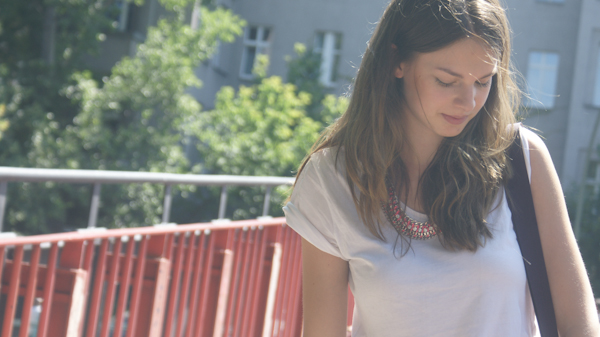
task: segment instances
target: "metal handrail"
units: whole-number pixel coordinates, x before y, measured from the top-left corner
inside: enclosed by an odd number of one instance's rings
[[[148,227],[104,229],[96,229],[90,230],[84,229],[71,232],[57,233],[27,236],[18,236],[4,237],[0,242],[0,248],[13,245],[38,244],[77,242],[100,239],[158,235],[182,233],[210,231],[233,229],[245,229],[258,227],[258,228],[274,226],[280,226],[285,224],[285,218],[280,217],[270,218],[252,219],[218,223],[192,223],[175,226],[168,226],[159,225]]]
[[[50,182],[73,183],[92,183],[94,186],[88,222],[88,228],[94,228],[96,224],[101,190],[101,184],[151,183],[165,185],[165,193],[163,201],[163,208],[162,223],[168,223],[171,206],[171,185],[222,186],[218,217],[220,219],[224,219],[227,199],[227,187],[232,186],[266,186],[263,208],[263,216],[268,216],[271,191],[273,186],[292,185],[295,179],[291,177],[254,176],[215,175],[193,174],[184,174],[149,172],[90,170],[0,167],[0,233],[2,228],[6,205],[7,182]]]

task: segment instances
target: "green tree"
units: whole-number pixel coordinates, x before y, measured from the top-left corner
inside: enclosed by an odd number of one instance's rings
[[[288,66],[287,81],[295,86],[297,92],[304,92],[311,95],[311,102],[306,108],[308,115],[315,120],[321,120],[322,100],[326,97],[327,89],[319,80],[320,76],[321,56],[308,49],[303,43],[296,43],[294,46],[295,57],[287,56],[286,59]]]
[[[593,188],[586,188],[583,208],[582,213],[580,233],[578,240],[578,244],[595,294],[600,294],[600,202],[600,194],[594,192]],[[567,194],[567,203],[572,224],[575,218],[576,200],[577,200],[576,193]]]
[[[26,154],[31,150],[33,133],[45,127],[50,122],[45,118],[49,112],[55,116],[50,123],[58,123],[62,127],[71,122],[79,110],[70,101],[60,94],[60,90],[69,82],[72,73],[83,66],[82,55],[93,53],[98,49],[98,34],[111,31],[111,21],[106,14],[108,4],[101,1],[41,0],[20,1],[0,0],[0,95],[0,101],[6,105],[6,117],[12,127],[5,132],[1,145],[0,158],[3,165],[20,166],[29,166],[33,164]],[[44,21],[54,23],[51,27],[44,27]]]
[[[8,128],[10,124],[9,121],[4,118],[3,119],[6,110],[6,106],[4,104],[0,104],[0,139],[2,138],[3,132],[5,132]]]
[[[283,82],[279,76],[265,77],[264,59],[258,62],[264,66],[257,69],[257,83],[251,86],[241,86],[237,92],[232,87],[224,87],[218,92],[213,110],[192,116],[186,124],[188,134],[198,139],[198,150],[204,160],[204,169],[209,172],[219,174],[292,176],[300,163],[318,137],[324,127],[344,111],[348,103],[346,98],[329,95],[317,96],[324,98],[319,103],[321,111],[321,119],[317,120],[308,115],[307,109],[313,103],[311,94],[298,90],[294,84]],[[231,207],[234,219],[256,217],[262,211],[263,191],[248,192],[244,190],[232,190]],[[272,214],[281,215],[280,205],[288,188],[278,188],[272,198]]]
[[[154,27],[149,28],[146,41],[138,47],[135,57],[125,58],[114,67],[110,75],[103,77],[101,82],[95,80],[93,74],[82,67],[73,66],[63,74],[61,80],[48,80],[52,85],[50,92],[53,98],[45,102],[43,97],[32,104],[25,104],[23,97],[32,97],[45,91],[25,87],[21,78],[3,83],[16,83],[3,98],[13,116],[26,115],[31,124],[21,139],[17,139],[20,123],[11,123],[12,137],[6,137],[1,141],[16,148],[2,153],[9,165],[22,166],[184,172],[188,164],[181,150],[181,124],[188,116],[200,112],[200,105],[186,92],[189,87],[202,85],[193,70],[215,50],[217,41],[230,42],[241,33],[244,22],[229,11],[222,9],[201,9],[201,23],[198,29],[193,29],[187,22],[186,14],[195,2],[190,0],[160,0],[169,13]],[[9,199],[8,228],[26,233],[55,231],[66,225],[73,228],[86,224],[90,187],[59,186],[49,191],[36,184],[24,184],[17,190],[13,189]],[[128,186],[104,186],[99,224],[106,226],[131,226],[156,223],[161,212],[162,186],[132,185]],[[55,73],[59,62],[53,65],[47,65],[49,74]],[[80,12],[82,22],[92,20]],[[69,106],[68,114],[56,106]],[[60,2],[66,9],[71,0]],[[27,227],[31,223],[39,224],[38,228]],[[98,1],[97,5],[105,9],[103,2]],[[3,20],[4,33],[8,29]]]
[[[111,76],[105,79],[102,88],[98,88],[97,83],[88,76],[80,75],[77,79],[78,85],[69,96],[82,100],[82,112],[76,117],[72,137],[83,144],[86,162],[96,168],[186,173],[189,167],[182,150],[181,139],[183,123],[191,116],[198,115],[201,109],[197,101],[187,93],[188,87],[199,87],[201,83],[194,73],[194,69],[214,52],[217,41],[230,42],[241,33],[243,22],[229,11],[219,8],[212,11],[201,9],[202,24],[197,31],[185,23],[185,12],[181,2],[164,1],[163,5],[176,13],[173,17],[161,20],[157,26],[149,29],[146,42],[138,47],[138,52],[134,58],[125,58],[114,67]],[[121,191],[122,197],[104,199],[103,223],[113,223],[119,226],[130,226],[157,223],[162,212],[162,186],[150,185],[131,185]],[[123,202],[129,198],[136,202]]]
[[[111,31],[112,21],[106,14],[114,1],[33,0],[29,1],[0,0],[0,104],[5,107],[5,120],[10,126],[3,134],[0,144],[0,164],[8,166],[43,167],[61,167],[34,152],[34,148],[44,139],[39,136],[52,132],[58,133],[71,123],[80,109],[62,94],[61,90],[72,81],[72,74],[85,66],[81,56],[94,53],[98,47],[98,37]],[[71,195],[65,200],[81,200],[81,192],[89,198],[89,193],[79,188],[52,188],[52,184],[46,184],[52,191],[39,184],[9,184],[8,212],[3,230],[15,230],[27,233],[54,231],[71,221],[65,214],[69,213],[77,217],[77,212],[69,212],[71,201],[63,202],[65,195]]]

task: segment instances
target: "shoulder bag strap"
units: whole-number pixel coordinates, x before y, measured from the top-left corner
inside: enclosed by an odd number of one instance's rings
[[[512,213],[513,225],[524,261],[527,278],[532,299],[540,331],[542,337],[558,337],[557,327],[555,315],[546,268],[538,228],[529,180],[524,158],[520,136],[517,131],[517,137],[508,152],[512,165],[513,175],[507,183],[507,194],[510,198],[508,203]]]

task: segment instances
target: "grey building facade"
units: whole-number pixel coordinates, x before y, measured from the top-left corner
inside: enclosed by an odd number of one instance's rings
[[[561,179],[566,182],[577,181],[581,178],[585,179],[589,185],[593,185],[597,193],[600,180],[600,172],[598,148],[600,141],[597,136],[591,147],[591,161],[585,168],[585,153],[590,148],[589,144],[597,116],[600,114],[600,0],[583,0],[581,4],[576,48],[573,50],[575,66],[571,75],[572,81],[566,130],[565,145],[563,160],[563,168]]]
[[[600,181],[599,155],[593,154],[592,166],[585,168],[585,156],[600,101],[600,0],[504,0],[513,32],[513,60],[524,95],[521,110],[526,118],[525,123],[539,130],[549,149],[565,190],[575,187],[584,173],[593,182]],[[322,55],[321,80],[333,93],[342,94],[348,91],[367,45],[368,40],[389,0],[305,0],[301,2],[288,0],[217,0],[219,5],[229,8],[248,22],[244,35],[231,44],[221,45],[217,54],[197,70],[197,74],[204,84],[203,88],[191,91],[206,109],[212,107],[216,92],[224,85],[235,86],[252,84],[251,70],[258,54],[267,54],[271,60],[267,75],[286,76],[287,68],[285,56],[294,56],[294,44],[299,41]],[[134,19],[135,27],[121,36],[121,48],[128,44],[129,51],[144,34],[143,22],[154,23],[159,11],[156,7],[156,0],[147,0],[144,7],[136,9],[138,18]],[[105,45],[110,46],[110,38]],[[114,49],[108,54],[116,54]]]

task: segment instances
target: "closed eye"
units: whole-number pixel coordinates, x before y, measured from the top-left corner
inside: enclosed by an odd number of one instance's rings
[[[436,77],[436,82],[440,85],[444,87],[448,87],[452,86],[453,83],[448,83],[444,82],[437,78]]]
[[[479,87],[483,88],[487,87],[491,85],[491,80],[486,81],[488,82],[482,82],[484,83],[477,81],[476,83]]]

